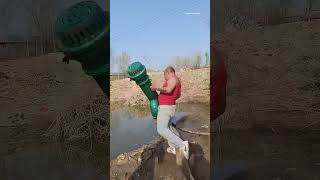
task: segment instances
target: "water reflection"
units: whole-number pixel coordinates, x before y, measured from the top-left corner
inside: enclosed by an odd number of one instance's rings
[[[154,139],[157,135],[156,129],[156,125],[152,117],[148,116],[141,118],[134,117],[130,115],[128,111],[118,111],[111,113],[111,118],[110,125],[111,127],[110,132],[111,136],[110,141],[110,151],[111,159],[115,158],[118,154],[135,149],[144,144]]]
[[[133,115],[124,109],[123,111],[119,111],[111,112],[111,119],[110,123],[111,129],[110,149],[111,159],[115,158],[116,156],[120,154],[137,148],[144,144],[148,143],[157,137],[158,135],[156,128],[156,121],[151,115],[143,117]],[[178,121],[182,120],[186,120],[188,113],[182,112],[177,112],[175,116],[172,120],[173,123],[177,124]]]

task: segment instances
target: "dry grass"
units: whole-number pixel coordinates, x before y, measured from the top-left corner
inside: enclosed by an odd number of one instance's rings
[[[76,141],[81,139],[83,143],[90,143],[90,148],[91,150],[94,143],[107,144],[110,136],[109,131],[109,103],[108,99],[104,96],[98,96],[90,102],[82,104],[81,106],[77,106],[62,114],[51,124],[46,135],[47,136],[56,140]]]

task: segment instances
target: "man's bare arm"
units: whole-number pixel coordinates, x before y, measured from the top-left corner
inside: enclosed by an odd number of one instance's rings
[[[181,97],[181,93],[179,93],[176,99],[179,99]]]
[[[175,87],[177,83],[177,78],[172,78],[168,80],[168,86],[166,87],[161,88],[157,88],[155,89],[163,93],[171,93]]]

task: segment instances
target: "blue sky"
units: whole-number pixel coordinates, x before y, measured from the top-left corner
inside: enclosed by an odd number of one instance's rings
[[[138,60],[154,69],[161,69],[173,62],[176,56],[191,56],[198,52],[204,53],[205,51],[209,51],[210,29],[209,23],[210,21],[210,0],[134,0],[111,0],[110,5],[111,23],[110,21],[111,35],[110,43],[114,56],[118,55],[124,51],[128,53],[132,61]],[[186,15],[185,12],[196,12],[201,15]],[[145,62],[143,58],[145,55],[149,62]]]

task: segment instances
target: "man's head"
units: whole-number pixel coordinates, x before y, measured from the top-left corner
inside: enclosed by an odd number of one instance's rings
[[[168,66],[164,71],[164,76],[165,80],[169,80],[171,77],[175,76],[175,70],[172,66]]]

